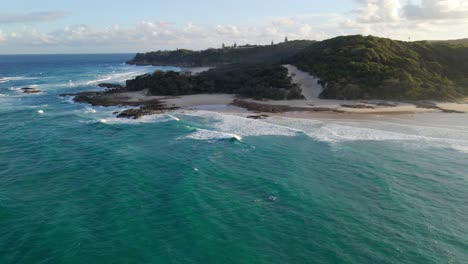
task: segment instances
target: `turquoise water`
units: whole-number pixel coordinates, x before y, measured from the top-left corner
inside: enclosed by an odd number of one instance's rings
[[[139,121],[117,120],[111,114],[118,108],[103,108],[71,103],[70,98],[60,98],[57,94],[96,89],[95,84],[101,81],[118,82],[158,68],[129,66],[121,64],[132,55],[0,56],[0,263],[468,263],[468,115],[434,114],[372,118],[364,120],[310,120],[275,118],[264,121],[249,120],[229,114],[219,114],[203,111],[174,112],[179,121],[168,115],[147,117]],[[34,85],[45,92],[37,95],[22,95],[17,88]],[[233,140],[233,134],[242,137],[242,141]]]

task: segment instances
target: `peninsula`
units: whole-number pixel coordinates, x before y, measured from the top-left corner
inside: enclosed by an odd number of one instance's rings
[[[202,105],[214,103],[209,97],[225,95],[220,105],[229,100],[231,104],[251,110],[266,112],[309,111],[322,111],[364,113],[390,113],[427,111],[464,112],[468,110],[465,99],[468,93],[468,46],[441,42],[406,42],[370,36],[355,35],[339,37],[319,42],[311,41],[292,41],[266,46],[254,46],[250,45],[200,51],[179,50],[173,51],[162,51],[138,54],[128,63],[138,65],[167,65],[185,67],[182,72],[157,72],[140,76],[126,82],[125,86],[100,85],[111,89],[104,92],[78,94],[74,100],[101,105],[143,105],[142,109],[135,117],[139,117],[142,112],[146,114],[190,106],[190,104],[174,102],[175,97],[203,95],[207,103],[197,99],[197,104]],[[139,98],[132,101],[128,98]]]

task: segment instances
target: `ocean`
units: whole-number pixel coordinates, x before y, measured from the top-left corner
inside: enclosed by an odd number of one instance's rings
[[[231,114],[206,111],[182,111],[135,120],[116,119],[112,113],[123,108],[115,107],[105,108],[73,103],[71,98],[63,98],[58,94],[101,89],[95,86],[100,82],[122,82],[135,76],[156,70],[179,70],[172,67],[146,67],[125,65],[134,54],[108,55],[36,55],[0,56],[0,263],[423,263],[468,263],[468,114],[428,114],[381,116],[304,119],[278,118],[251,120]],[[28,95],[21,93],[23,86],[41,89],[44,93]]]

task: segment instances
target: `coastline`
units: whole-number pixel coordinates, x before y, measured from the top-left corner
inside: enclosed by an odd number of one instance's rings
[[[228,108],[230,112],[251,114],[253,118],[262,116],[307,117],[345,115],[363,116],[368,115],[394,115],[443,112],[448,113],[468,113],[468,98],[460,101],[460,103],[427,101],[415,102],[401,102],[385,100],[338,100],[320,99],[319,96],[323,89],[316,78],[291,65],[285,65],[293,82],[299,84],[305,99],[301,100],[256,100],[248,98],[240,98],[232,94],[198,94],[178,96],[156,96],[148,95],[148,89],[132,92],[118,90],[125,87],[116,88],[113,92],[87,92],[75,94],[65,94],[61,96],[74,96],[74,102],[103,106],[124,106],[141,107],[114,113],[121,117],[137,119],[145,115],[157,114],[174,110],[203,110],[221,112]],[[210,67],[190,67],[181,69],[187,74],[195,75],[210,69]]]

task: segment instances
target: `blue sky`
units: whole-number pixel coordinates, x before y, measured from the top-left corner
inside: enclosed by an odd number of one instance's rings
[[[87,53],[110,52],[135,52],[159,49],[185,48],[200,49],[218,46],[222,43],[268,43],[272,40],[279,41],[286,35],[291,39],[314,39],[319,40],[346,34],[369,34],[400,39],[443,39],[468,37],[468,0],[333,0],[323,1],[301,0],[285,0],[187,1],[157,1],[144,0],[136,1],[85,0],[77,1],[49,0],[35,1],[17,0],[0,2],[0,54],[39,53]]]
[[[159,20],[183,23],[190,22],[206,24],[217,23],[227,23],[254,22],[263,18],[327,12],[345,12],[351,10],[354,1],[339,0],[321,1],[299,0],[294,1],[276,0],[261,1],[257,0],[213,1],[214,0],[196,1],[192,0],[180,1],[138,0],[134,1],[90,0],[73,1],[53,0],[32,1],[28,0],[14,0],[1,7],[1,13],[25,13],[52,11],[60,11],[66,13],[65,18],[53,24],[49,23],[41,27],[52,29],[58,26],[66,26],[72,24],[87,24],[97,26],[111,26],[115,24],[134,24],[144,20],[150,21]]]

